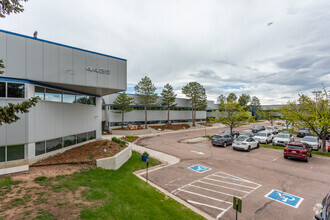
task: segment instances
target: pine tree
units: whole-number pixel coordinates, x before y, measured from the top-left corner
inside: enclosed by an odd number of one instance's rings
[[[161,104],[162,106],[166,106],[168,110],[168,116],[167,125],[171,124],[170,123],[170,108],[173,108],[177,106],[177,104],[175,102],[176,98],[176,94],[174,93],[173,88],[168,82],[164,87],[161,94],[162,98],[162,102]]]
[[[149,77],[146,76],[140,80],[138,84],[134,87],[136,94],[139,98],[139,101],[141,105],[144,105],[145,113],[145,128],[147,128],[147,107],[155,105],[157,100],[157,94],[155,93],[156,89],[151,80]]]
[[[121,93],[117,96],[115,101],[114,102],[114,103],[119,111],[112,111],[115,113],[121,113],[122,117],[122,127],[123,129],[124,119],[124,114],[127,112],[133,111],[133,108],[128,105],[130,105],[134,103],[134,99],[133,97],[129,97],[124,91],[123,93]]]

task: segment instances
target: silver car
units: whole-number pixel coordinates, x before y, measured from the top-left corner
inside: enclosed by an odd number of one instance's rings
[[[318,137],[314,136],[305,136],[301,141],[301,142],[309,144],[312,148],[314,150],[318,150],[320,147],[320,141]]]
[[[251,149],[255,148],[259,148],[259,143],[252,137],[244,136],[240,136],[232,143],[233,150],[245,150],[249,152]]]
[[[292,134],[288,133],[279,133],[273,140],[273,142],[272,140],[274,146],[280,145],[281,146],[286,146],[289,142],[293,142],[294,140],[294,138]]]

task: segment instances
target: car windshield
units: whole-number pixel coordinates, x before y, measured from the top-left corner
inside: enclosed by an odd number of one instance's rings
[[[301,146],[293,145],[288,145],[288,148],[293,149],[302,149],[305,147]]]
[[[317,138],[315,137],[309,137],[307,136],[302,139],[303,141],[312,142],[317,142]]]
[[[242,135],[247,135],[245,136],[253,135],[253,133],[251,132],[243,132]]]
[[[231,133],[230,130],[227,130],[223,132],[226,134],[230,134]]]
[[[266,133],[258,133],[257,136],[265,137],[266,135]]]
[[[279,138],[289,138],[289,134],[280,134],[276,136]]]
[[[273,129],[273,127],[265,127],[268,129]]]
[[[237,139],[237,141],[243,141],[247,139],[247,137],[245,136],[239,136]]]
[[[304,130],[300,130],[297,132],[304,133],[308,133],[310,131]]]
[[[214,135],[213,138],[222,138],[222,136],[218,135]]]
[[[255,129],[259,129],[263,127],[260,126],[256,126]]]

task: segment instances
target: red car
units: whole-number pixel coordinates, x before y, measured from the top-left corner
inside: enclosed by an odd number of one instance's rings
[[[291,158],[302,159],[307,162],[309,157],[312,157],[312,147],[306,143],[296,142],[290,142],[287,147],[284,148],[284,158],[286,159]]]

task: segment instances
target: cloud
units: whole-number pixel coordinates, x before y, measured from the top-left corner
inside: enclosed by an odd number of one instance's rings
[[[330,28],[330,2],[326,0],[312,1],[308,0],[232,1],[227,0],[221,1],[215,0],[203,1],[199,0],[163,1],[142,0],[137,2],[133,0],[120,1],[110,0],[99,0],[97,4],[92,4],[86,0],[50,1],[36,0],[23,3],[26,9],[23,13],[10,15],[1,20],[0,28],[29,35],[38,30],[40,38],[128,59],[128,91],[134,92],[134,85],[145,75],[149,76],[157,88],[157,92],[160,92],[165,83],[170,83],[181,98],[185,96],[181,94],[181,87],[192,81],[197,81],[206,87],[208,99],[215,100],[218,95],[233,92],[237,94],[247,93],[260,98],[262,104],[280,104],[296,97],[298,93],[309,93],[313,90],[323,88],[322,83],[328,88],[330,84]],[[270,21],[275,22],[267,27]]]

